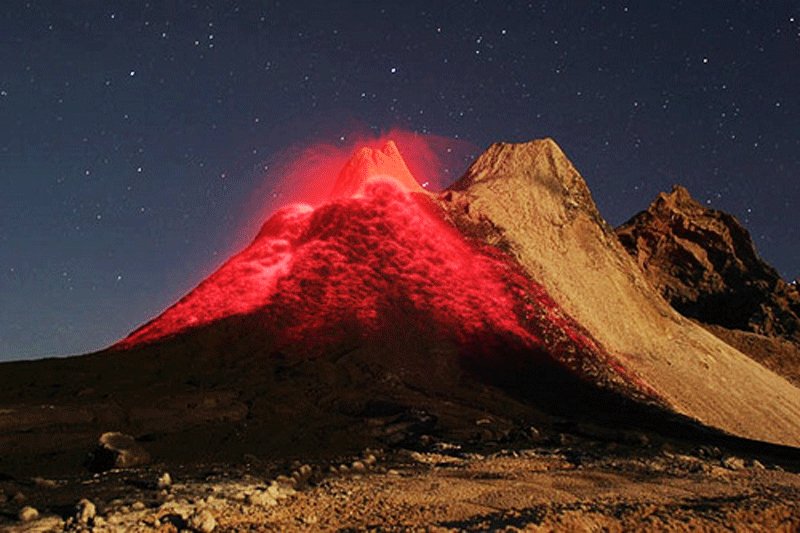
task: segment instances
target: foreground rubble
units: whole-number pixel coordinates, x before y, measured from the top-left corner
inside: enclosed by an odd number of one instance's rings
[[[800,479],[795,462],[734,455],[713,446],[690,447],[640,438],[623,442],[601,441],[563,434],[548,444],[527,447],[466,449],[459,444],[437,441],[423,450],[366,451],[359,456],[315,464],[265,464],[254,458],[245,465],[205,465],[167,473],[151,467],[134,470],[119,470],[49,483],[2,481],[3,495],[15,492],[23,497],[6,498],[0,507],[6,520],[0,524],[4,531],[260,531],[264,530],[297,531],[425,528],[432,530],[580,530],[600,528],[612,531],[640,528],[667,530],[720,530],[734,524],[750,529],[793,531],[800,527]],[[71,497],[76,505],[65,504]]]

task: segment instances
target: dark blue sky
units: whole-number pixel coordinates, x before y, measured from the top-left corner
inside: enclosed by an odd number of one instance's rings
[[[604,217],[616,225],[646,206],[658,192],[681,182],[701,201],[737,215],[751,231],[762,255],[788,278],[800,275],[800,234],[796,218],[800,194],[800,3],[779,1],[603,2],[408,2],[4,2],[0,22],[0,360],[85,352],[107,346],[178,299],[253,235],[247,215],[270,190],[273,175],[263,169],[281,150],[312,141],[334,142],[357,127],[385,130],[396,126],[467,140],[482,148],[491,143],[553,136],[587,179]]]

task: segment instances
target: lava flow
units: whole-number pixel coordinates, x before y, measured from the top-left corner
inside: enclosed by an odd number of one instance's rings
[[[128,347],[166,337],[231,316],[258,313],[275,316],[276,336],[286,342],[327,338],[322,331],[335,331],[344,322],[360,324],[364,332],[373,332],[388,325],[391,316],[423,317],[432,329],[450,330],[462,339],[485,329],[534,342],[532,335],[517,320],[516,303],[504,280],[506,268],[501,262],[477,253],[455,230],[434,214],[432,202],[424,196],[428,194],[414,179],[394,142],[389,141],[380,149],[361,147],[342,169],[335,183],[331,200],[315,208],[302,203],[281,208],[268,219],[253,242],[172,307],[122,341],[117,347]]]

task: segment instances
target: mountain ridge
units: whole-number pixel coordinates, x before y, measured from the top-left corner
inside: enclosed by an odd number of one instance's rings
[[[676,312],[653,288],[618,240],[613,228],[603,220],[591,197],[587,184],[553,140],[493,145],[468,170],[464,178],[441,197],[451,219],[465,232],[491,232],[491,239],[509,249],[531,278],[543,284],[549,294],[608,350],[641,375],[678,412],[734,434],[796,445],[800,442],[800,390]],[[734,382],[741,390],[735,394],[728,393]],[[758,406],[750,400],[759,397]]]

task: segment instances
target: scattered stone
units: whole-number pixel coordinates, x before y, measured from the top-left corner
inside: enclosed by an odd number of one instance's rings
[[[285,486],[292,487],[295,485],[295,481],[293,478],[285,476],[286,475],[280,475],[274,480],[280,485]]]
[[[375,455],[373,454],[368,454],[363,461],[365,465],[369,466],[373,466],[377,463],[377,459]]]
[[[172,480],[171,475],[167,472],[166,472],[160,476],[157,481],[157,487],[162,490],[170,488],[172,484]]]
[[[364,463],[360,461],[354,461],[351,466],[351,468],[354,473],[361,474],[366,472],[366,467]]]
[[[128,468],[146,464],[150,462],[150,456],[147,452],[132,436],[117,432],[107,432],[100,436],[97,448],[89,455],[88,466],[91,470],[99,472],[117,468]]]
[[[277,499],[268,492],[259,491],[255,491],[255,492],[248,494],[246,498],[246,503],[253,505],[264,507],[268,507],[277,505]]]
[[[302,488],[308,483],[311,478],[313,471],[311,467],[307,464],[303,464],[298,467],[298,469],[293,472],[290,479],[291,481],[291,485],[298,489]]]
[[[87,499],[81,499],[76,506],[75,520],[79,523],[84,525],[88,525],[93,522],[96,516],[96,507],[94,503]]]
[[[738,457],[732,456],[728,456],[722,461],[722,465],[726,468],[730,470],[739,470],[744,469],[746,465],[744,460]]]
[[[767,468],[761,462],[757,460],[753,460],[751,466],[755,469],[760,470],[764,470]]]
[[[440,452],[450,452],[457,451],[461,449],[461,445],[445,442],[437,442],[432,446],[433,451]],[[375,456],[370,455],[371,458]]]
[[[188,520],[188,524],[191,529],[199,533],[211,533],[216,529],[217,525],[215,517],[207,510],[199,510],[192,515]]]
[[[18,491],[14,495],[11,499],[13,503],[19,504],[24,502],[27,498],[26,497],[22,492]]]
[[[131,506],[131,510],[136,511],[141,511],[145,509],[146,509],[146,505],[141,501],[136,500]]]
[[[706,473],[712,477],[722,480],[728,480],[730,475],[729,469],[725,468],[716,465],[712,465],[706,469]]]
[[[39,516],[38,510],[30,506],[24,506],[19,512],[18,517],[20,521],[25,523],[30,522],[36,520]]]
[[[36,477],[32,478],[34,485],[40,488],[51,489],[58,487],[58,482],[48,479],[41,477]]]
[[[718,447],[714,446],[701,446],[697,451],[697,455],[701,457],[709,458],[718,459],[722,458],[722,452]]]
[[[387,472],[387,475],[390,476],[400,476],[400,472],[397,470],[393,469],[389,469]]]

